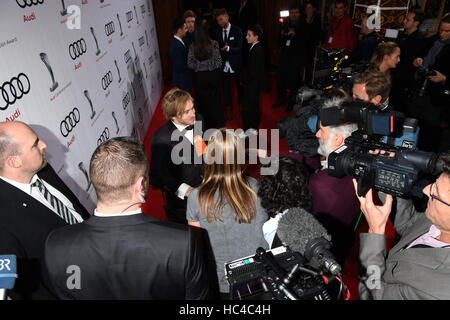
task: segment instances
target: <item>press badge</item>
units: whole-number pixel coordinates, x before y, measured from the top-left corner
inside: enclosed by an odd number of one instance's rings
[[[286,41],[286,45],[287,47],[291,45],[290,44],[291,40],[290,39]]]
[[[331,44],[333,40],[333,37],[329,37],[328,43]]]

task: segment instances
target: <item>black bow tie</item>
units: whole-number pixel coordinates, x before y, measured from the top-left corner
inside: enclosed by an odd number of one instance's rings
[[[195,125],[191,125],[187,126],[184,130],[186,131],[193,130],[194,126]]]

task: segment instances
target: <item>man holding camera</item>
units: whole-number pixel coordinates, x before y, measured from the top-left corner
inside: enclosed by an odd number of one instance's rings
[[[391,88],[391,77],[386,73],[374,70],[370,70],[356,75],[354,79],[352,91],[354,99],[358,99],[364,101],[369,102],[380,108],[383,111],[387,112],[392,111],[392,107],[389,104],[389,96]]]
[[[422,74],[419,84],[424,88],[418,91],[423,91],[418,96],[414,98],[409,115],[419,119],[422,130],[419,141],[419,147],[424,150],[438,152],[445,151],[448,147],[448,141],[442,138],[445,128],[448,133],[449,127],[448,119],[449,115],[450,95],[450,15],[448,12],[441,20],[439,28],[439,33],[426,54],[414,59],[413,65],[418,68],[418,74]]]
[[[329,126],[323,126],[321,122],[316,135],[319,141],[318,154],[325,157],[325,160],[321,162],[322,166],[321,170],[311,175],[308,187],[312,195],[313,209],[313,213],[326,228],[333,238],[333,253],[342,265],[354,242],[354,234],[352,228],[354,223],[360,212],[358,201],[354,194],[351,179],[350,177],[338,178],[328,175],[328,156],[335,150],[344,145],[344,140],[359,128],[356,123],[341,123],[337,125]],[[326,101],[322,108],[340,107],[345,100],[342,98],[334,98]]]
[[[393,200],[392,195],[386,195],[384,205],[374,204],[372,190],[369,190],[365,197],[359,197],[361,208],[366,218],[369,228],[368,233],[360,233],[360,263],[363,268],[359,288],[360,299],[378,299],[401,300],[412,299],[416,300],[429,299],[450,299],[450,260],[449,256],[450,244],[450,155],[442,156],[443,164],[443,171],[435,182],[423,188],[423,193],[429,197],[425,213],[415,211],[412,201],[398,198],[394,226],[401,238],[390,251],[386,259],[386,247],[385,228],[392,208]]]

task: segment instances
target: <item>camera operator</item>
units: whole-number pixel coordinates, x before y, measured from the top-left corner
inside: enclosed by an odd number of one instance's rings
[[[375,106],[379,106],[382,111],[389,112],[393,109],[389,103],[389,96],[391,88],[391,78],[389,74],[382,72],[374,70],[370,70],[365,72],[358,74],[353,78],[354,82],[352,90],[353,98],[373,103]]]
[[[450,248],[450,155],[442,156],[443,164],[443,171],[435,182],[423,188],[423,193],[429,197],[425,213],[416,211],[411,200],[397,199],[396,216],[394,225],[397,234],[401,236],[399,241],[390,251],[386,259],[386,247],[385,228],[392,208],[393,200],[392,195],[386,195],[384,205],[374,204],[372,190],[369,190],[365,197],[359,197],[361,208],[366,218],[369,228],[368,233],[360,233],[360,263],[363,268],[359,286],[359,294],[361,299],[450,299],[450,261],[448,257]]]
[[[332,235],[335,251],[335,255],[341,264],[343,263],[353,245],[354,240],[353,225],[360,212],[358,201],[354,194],[351,179],[350,177],[339,178],[333,177],[328,174],[328,156],[335,150],[343,145],[345,139],[359,128],[355,123],[341,123],[337,125],[329,126],[324,126],[319,122],[320,127],[316,134],[319,141],[318,153],[325,157],[321,170],[311,175],[308,187],[312,195],[313,207],[313,213],[328,231]],[[342,98],[332,98],[324,103],[323,108],[334,107],[340,107],[345,100]]]
[[[449,147],[444,145],[447,141],[442,138],[443,129],[448,127],[448,107],[450,103],[450,81],[448,78],[450,75],[450,14],[446,14],[441,20],[439,28],[439,34],[426,54],[413,60],[413,65],[418,68],[417,74],[422,74],[422,78],[418,81],[421,85],[418,96],[414,98],[411,106],[411,110],[408,115],[419,119],[421,123],[420,125],[423,131],[419,140],[419,147],[427,151],[444,151]],[[441,145],[438,141],[442,141]]]
[[[391,97],[394,101],[393,102],[401,112],[406,112],[408,101],[412,93],[412,90],[414,86],[414,79],[415,69],[412,63],[415,57],[417,57],[423,49],[425,44],[425,40],[419,30],[419,27],[426,15],[421,11],[416,9],[409,12],[408,13],[403,22],[404,32],[400,34],[398,42],[401,51],[400,60],[396,68],[392,70],[393,82],[392,93]]]
[[[289,90],[288,106],[285,112],[290,112],[295,104],[295,96],[301,83],[301,73],[302,67],[305,62],[305,48],[303,44],[303,35],[300,20],[300,9],[298,5],[294,5],[289,8],[289,18],[281,25],[280,42],[281,48],[279,58],[279,63],[276,77],[277,97],[277,101],[271,108],[277,108],[286,104],[286,91]]]

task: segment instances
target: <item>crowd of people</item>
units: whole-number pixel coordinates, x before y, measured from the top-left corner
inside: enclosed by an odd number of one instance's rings
[[[151,145],[151,159],[147,158],[144,145],[130,137],[115,137],[98,145],[90,160],[89,174],[97,196],[97,207],[91,216],[47,162],[45,154],[46,145],[30,126],[22,122],[0,122],[0,254],[16,254],[18,276],[15,287],[6,294],[12,299],[229,299],[231,294],[224,268],[225,263],[254,254],[257,248],[270,249],[284,245],[278,226],[283,217],[307,213],[321,224],[331,236],[331,252],[343,267],[355,240],[355,228],[363,214],[369,229],[360,235],[359,274],[349,275],[359,280],[360,299],[450,299],[450,286],[448,252],[450,245],[450,154],[440,155],[440,172],[421,190],[428,201],[422,211],[411,198],[404,199],[370,189],[362,196],[357,181],[350,176],[339,178],[329,175],[328,159],[358,128],[358,124],[344,121],[331,125],[324,124],[319,117],[310,133],[314,138],[315,156],[308,156],[290,145],[290,137],[302,140],[301,109],[295,115],[299,125],[291,130],[288,143],[290,150],[279,157],[268,150],[257,155],[276,158],[278,168],[270,174],[253,177],[246,171],[246,141],[259,127],[259,94],[264,87],[264,51],[260,41],[263,31],[254,19],[245,19],[245,29],[230,23],[227,11],[220,8],[214,16],[220,29],[212,30],[206,21],[198,21],[194,12],[188,11],[173,23],[174,38],[169,48],[174,65],[173,87],[164,95],[161,107],[167,122],[153,134]],[[317,109],[342,108],[348,103],[361,100],[372,104],[382,112],[400,110],[409,115],[417,113],[423,141],[419,133],[419,147],[439,128],[438,142],[428,146],[433,151],[448,151],[448,142],[441,138],[448,127],[448,88],[450,37],[450,15],[443,15],[437,39],[425,40],[421,51],[414,44],[421,38],[416,32],[423,16],[419,11],[410,11],[404,21],[406,39],[379,42],[368,25],[362,28],[363,40],[357,42],[351,19],[346,13],[345,1],[336,1],[330,27],[324,40],[313,2],[306,2],[304,10],[294,5],[280,36],[281,50],[279,69],[277,73],[277,108],[287,103],[287,112],[293,107],[295,93],[305,80],[312,81],[312,48],[323,41],[325,49],[345,48],[352,61],[368,59],[370,68],[354,77],[351,92],[335,87],[326,89]],[[150,186],[162,191],[167,221],[155,219],[141,209]],[[231,114],[231,85],[234,81],[237,88],[245,134],[224,127]],[[413,81],[404,72],[413,72],[421,66],[430,70],[428,91],[416,98]],[[395,244],[387,255],[385,229],[391,219],[398,236]],[[213,128],[211,136],[203,137],[202,131]],[[249,12],[244,1],[240,13]],[[242,51],[245,46],[250,53],[244,57]],[[301,61],[287,66],[285,61]],[[394,72],[401,66],[402,74]],[[407,50],[413,46],[416,53]]]

